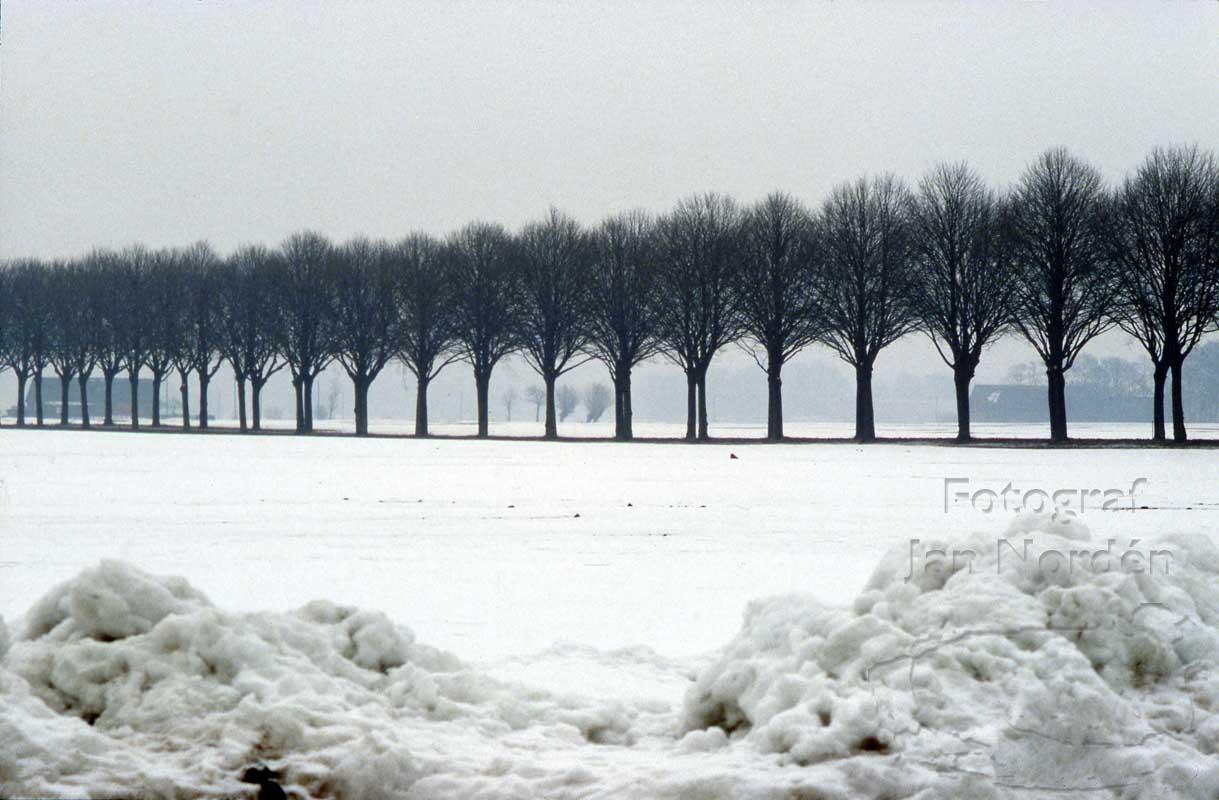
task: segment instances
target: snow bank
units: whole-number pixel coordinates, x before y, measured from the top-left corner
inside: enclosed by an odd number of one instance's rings
[[[154,577],[122,563],[106,562],[52,591],[31,610],[0,668],[0,796],[243,796],[257,788],[239,781],[246,768],[265,763],[279,772],[285,785],[310,796],[371,797],[403,794],[433,772],[472,774],[495,760],[485,743],[533,727],[539,740],[622,742],[629,738],[630,718],[619,708],[522,689],[465,669],[455,657],[415,642],[412,632],[378,614],[316,601],[293,613],[230,615],[219,610],[179,579]],[[515,764],[508,759],[494,768],[509,776]]]
[[[796,765],[884,760],[895,797],[924,790],[976,793],[983,784],[991,791],[1102,791],[1104,796],[1206,797],[1219,795],[1219,718],[1212,713],[1219,705],[1219,553],[1208,539],[1177,536],[1155,544],[1120,540],[1096,542],[1076,520],[1025,516],[999,539],[979,534],[962,540],[908,543],[883,558],[852,610],[826,608],[809,599],[786,597],[752,603],[740,634],[687,693],[684,725],[699,747],[710,730]]]
[[[572,644],[477,669],[427,645],[382,615],[317,601],[291,613],[226,614],[180,579],[153,576],[121,563],[107,561],[48,593],[9,633],[0,620],[0,796],[253,796],[258,787],[240,780],[248,769],[266,766],[293,796],[348,798],[858,798],[1032,797],[1065,792],[1083,797],[1213,798],[1219,794],[1219,553],[1208,540],[1177,535],[1155,543],[1095,539],[1076,521],[1024,517],[1003,535],[904,543],[884,557],[852,608],[828,608],[798,596],[752,603],[739,635],[720,652],[696,664],[670,662],[644,647],[604,653]]]

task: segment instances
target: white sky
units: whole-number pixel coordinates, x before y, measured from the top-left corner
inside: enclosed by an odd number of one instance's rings
[[[334,236],[398,236],[417,228],[442,233],[475,217],[519,224],[555,204],[588,221],[633,205],[663,211],[684,193],[715,188],[747,201],[781,188],[815,203],[833,183],[867,172],[892,170],[912,180],[937,159],[967,159],[998,184],[1013,179],[1038,150],[1064,143],[1117,178],[1158,143],[1219,144],[1219,2],[1143,3],[754,3],[750,12],[710,3],[594,4],[313,2],[6,0],[0,49],[0,256],[69,256],[95,245],[174,244],[205,237],[224,250],[246,241],[276,242],[295,229],[312,226]]]
[[[306,226],[341,240],[357,233],[395,238],[418,228],[440,234],[478,217],[517,226],[556,205],[590,224],[613,211],[639,206],[662,212],[690,191],[720,190],[747,202],[779,188],[816,204],[836,182],[888,169],[913,181],[935,161],[966,159],[998,186],[1013,180],[1038,151],[1066,144],[1117,180],[1158,144],[1193,142],[1219,148],[1219,1],[1132,3],[1000,2],[953,3],[757,2],[747,11],[731,3],[435,3],[218,0],[5,0],[0,41],[0,257],[76,255],[95,245],[171,245],[207,238],[223,252],[245,242],[273,243]],[[925,369],[948,379],[950,374],[922,336],[901,341],[882,357],[880,368]],[[1035,358],[1028,346],[1009,336],[984,358],[979,381],[1000,379],[1008,364]],[[1108,333],[1088,351],[1143,358],[1131,339]],[[815,370],[833,359],[815,347],[790,369]],[[722,357],[730,364],[745,357],[730,347]],[[401,388],[383,388],[399,406]]]

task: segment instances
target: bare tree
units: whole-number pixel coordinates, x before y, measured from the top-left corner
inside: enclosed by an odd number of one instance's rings
[[[15,327],[13,318],[15,314],[15,307],[10,287],[11,281],[11,276],[4,263],[0,261],[0,375],[10,367],[8,357],[11,348],[10,337]],[[23,390],[24,386],[19,386],[19,391]]]
[[[573,219],[552,208],[546,220],[526,226],[519,237],[517,265],[522,299],[518,324],[520,343],[525,359],[542,379],[546,390],[545,438],[552,439],[558,436],[554,394],[557,378],[584,361],[576,359],[586,344],[592,255],[589,237]]]
[[[501,401],[506,411],[507,421],[511,422],[513,407],[519,395],[517,388],[514,386],[508,386],[501,394]]]
[[[73,346],[73,370],[78,382],[81,427],[90,427],[91,422],[89,406],[88,384],[103,349],[102,322],[105,304],[103,282],[106,276],[96,269],[91,258],[69,263],[69,286],[75,294],[70,317],[73,330],[70,336]]]
[[[573,412],[579,404],[579,397],[576,391],[569,386],[564,385],[558,388],[555,395],[558,416],[560,421],[565,421],[568,416]]]
[[[189,394],[189,377],[191,370],[191,353],[188,344],[185,340],[186,334],[185,329],[183,347],[174,354],[173,365],[179,376],[179,398],[180,412],[182,416],[182,426],[183,430],[189,430],[191,426]],[[190,293],[188,288],[185,293],[188,298]],[[189,299],[186,299],[185,303],[189,304]]]
[[[471,223],[449,237],[445,247],[446,271],[456,290],[453,306],[454,337],[461,358],[471,364],[474,372],[478,410],[478,435],[485,438],[489,433],[489,386],[493,369],[503,357],[518,348],[519,285],[511,239],[501,226],[484,223]]]
[[[334,419],[342,394],[342,386],[338,380],[331,380],[328,385],[327,391],[322,404],[320,416],[324,419]]]
[[[709,192],[682,200],[674,211],[660,221],[660,250],[657,292],[658,330],[665,355],[683,368],[687,379],[687,439],[709,439],[706,394],[706,374],[714,354],[723,346],[739,338],[742,328],[735,291],[740,263],[742,214],[731,198]]]
[[[415,435],[422,438],[428,435],[428,410],[427,393],[431,382],[443,368],[459,357],[454,347],[454,306],[458,288],[447,272],[448,265],[441,244],[427,234],[413,234],[396,246],[400,279],[399,305],[401,316],[401,359],[416,380]]]
[[[823,207],[820,218],[821,245],[817,261],[817,314],[824,324],[819,339],[856,370],[856,440],[864,442],[875,439],[875,418],[872,391],[872,374],[878,353],[914,328],[916,320],[911,299],[914,282],[908,191],[896,177],[889,175],[862,179],[836,187]]]
[[[1105,192],[1099,171],[1060,148],[1044,152],[1025,172],[1014,194],[1012,206],[1012,245],[1017,275],[1015,324],[1041,357],[1046,369],[1052,442],[1063,442],[1068,438],[1065,395],[1065,375],[1085,345],[1111,325],[1110,316],[1114,308],[1116,283],[1106,257],[1103,218]]]
[[[540,421],[540,415],[541,409],[546,401],[546,393],[543,387],[536,385],[531,385],[525,389],[525,397],[527,401],[535,405],[535,422]]]
[[[587,314],[588,348],[609,370],[614,387],[615,421],[615,438],[629,441],[633,436],[633,413],[631,391],[632,370],[640,362],[658,352],[659,346],[656,290],[658,278],[657,226],[645,212],[635,211],[608,218],[594,234],[590,302]]]
[[[603,383],[597,382],[587,386],[583,395],[583,404],[586,410],[586,421],[591,423],[599,421],[612,402],[612,394],[608,386]]]
[[[277,279],[283,311],[279,350],[280,354],[288,364],[296,397],[296,428],[298,433],[312,431],[312,388],[314,379],[333,358],[332,323],[328,316],[329,306],[327,298],[327,266],[333,246],[322,236],[311,231],[291,235],[282,245],[283,260],[275,262],[282,270]]]
[[[263,298],[253,298],[248,291],[253,286],[247,285],[247,276],[254,271],[253,261],[270,259],[270,252],[260,246],[242,246],[225,258],[218,268],[219,295],[220,351],[232,368],[237,395],[236,408],[240,433],[246,433],[249,429],[246,398],[247,368],[245,361],[246,356],[247,336],[251,331],[260,332],[259,318],[264,314],[278,315],[279,305],[268,298],[267,308],[262,305]],[[274,359],[276,338],[272,338],[270,344],[271,352]]]
[[[95,306],[92,323],[96,326],[93,337],[97,367],[102,373],[104,388],[104,425],[113,426],[113,382],[124,367],[124,355],[121,332],[123,305],[122,257],[117,252],[95,249],[83,259],[83,266],[91,276],[91,299]]]
[[[336,358],[353,383],[355,429],[356,435],[368,435],[368,393],[372,383],[401,347],[401,317],[399,304],[400,262],[398,249],[358,238],[331,250],[330,307],[328,315],[333,321],[333,345]]]
[[[245,432],[249,425],[246,415],[246,383],[250,383],[253,430],[261,430],[261,391],[271,376],[282,369],[287,363],[278,356],[277,347],[282,339],[283,323],[283,307],[279,300],[278,279],[284,275],[282,256],[258,245],[238,248],[227,260],[221,270],[220,299],[222,331],[220,346],[233,369],[238,391],[240,429]]]
[[[14,301],[10,289],[11,277],[3,262],[0,262],[0,375],[10,367],[8,357],[12,345],[9,338],[15,328],[14,320],[15,312]],[[19,392],[24,390],[23,379],[19,384]]]
[[[971,439],[969,389],[984,349],[1003,333],[1011,321],[1017,279],[1004,241],[1005,211],[997,197],[965,163],[939,165],[923,178],[910,208],[913,227],[912,250],[917,270],[913,298],[920,327],[931,339],[942,359],[953,371],[958,423],[957,440],[963,442]]]
[[[151,421],[154,427],[161,426],[160,389],[166,376],[187,347],[186,330],[187,289],[181,252],[166,249],[150,253],[149,269],[144,286],[143,311],[147,319],[148,345],[144,362],[152,374]]]
[[[72,379],[75,375],[80,352],[86,349],[83,343],[83,334],[77,323],[80,310],[88,306],[84,296],[84,287],[79,268],[73,264],[65,262],[57,262],[52,264],[48,273],[47,299],[50,312],[49,323],[48,350],[50,365],[60,381],[60,425],[67,425],[69,421],[69,408]]]
[[[1164,385],[1170,371],[1172,376],[1173,439],[1179,443],[1186,440],[1181,378],[1182,363],[1202,338],[1219,308],[1219,172],[1213,157],[1194,146],[1154,150],[1133,176],[1128,177],[1113,198],[1108,229],[1120,290],[1116,313],[1118,324],[1144,347],[1153,363],[1153,439],[1165,440]]]
[[[40,385],[40,374],[45,365],[46,339],[48,331],[48,316],[45,266],[35,260],[22,260],[10,264],[3,272],[4,281],[5,327],[3,338],[0,342],[0,357],[5,365],[13,370],[17,383],[17,425],[26,426],[26,389],[28,380],[33,376]],[[37,418],[41,424],[41,391],[36,389]]]
[[[144,312],[151,272],[152,254],[143,247],[137,246],[125,250],[120,254],[114,280],[121,303],[116,312],[117,321],[114,328],[117,333],[118,347],[122,353],[122,362],[128,374],[130,399],[131,429],[139,429],[139,395],[138,391],[139,375],[149,352],[152,333],[149,316]]]
[[[1018,385],[1037,386],[1045,385],[1045,373],[1034,360],[1010,365],[1005,374],[1005,380],[1009,383]]]
[[[769,196],[746,213],[742,237],[742,268],[737,277],[736,290],[742,322],[747,336],[762,350],[764,361],[754,348],[747,349],[767,375],[768,391],[768,439],[783,439],[782,368],[787,361],[817,338],[821,325],[816,303],[816,271],[815,267],[816,227],[809,212],[791,196],[776,193]]]
[[[179,367],[186,367],[182,372],[182,402],[185,427],[189,427],[189,404],[187,376],[191,370],[197,375],[199,387],[199,409],[198,424],[201,429],[208,428],[208,390],[210,382],[221,365],[225,330],[223,312],[221,262],[207,242],[198,242],[177,254],[182,307],[181,326],[182,345],[179,358]]]
[[[98,314],[100,306],[97,296],[99,285],[98,275],[90,270],[85,261],[69,261],[54,265],[47,275],[47,301],[50,314],[48,331],[49,355],[50,361],[61,382],[60,424],[68,424],[72,379],[78,380],[81,424],[85,427],[90,425],[87,385],[98,359]]]

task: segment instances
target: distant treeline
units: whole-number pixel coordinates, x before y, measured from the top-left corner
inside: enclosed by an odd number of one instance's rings
[[[795,352],[814,344],[829,347],[856,370],[856,438],[875,438],[871,372],[881,350],[914,331],[928,335],[955,378],[959,440],[969,440],[969,387],[986,346],[1009,332],[1029,340],[1045,368],[1051,439],[1066,440],[1065,376],[1090,340],[1115,325],[1139,340],[1151,361],[1155,439],[1165,439],[1165,386],[1171,384],[1173,439],[1186,439],[1181,377],[1182,362],[1217,321],[1219,305],[1219,169],[1213,156],[1192,146],[1156,150],[1118,186],[1107,186],[1095,168],[1061,148],[1045,152],[1005,191],[992,190],[967,164],[937,165],[912,189],[891,174],[838,185],[815,211],[780,193],[745,208],[720,193],[691,196],[663,216],[624,212],[590,229],[557,211],[513,233],[494,223],[474,222],[442,239],[419,233],[394,242],[355,239],[338,245],[311,231],[294,234],[275,249],[249,245],[223,258],[202,242],[184,248],[99,250],[69,261],[15,260],[0,269],[0,360],[18,379],[18,424],[26,425],[25,386],[33,379],[37,424],[42,425],[42,380],[48,366],[59,379],[61,423],[66,423],[72,380],[78,384],[82,424],[89,425],[88,378],[98,371],[104,379],[104,424],[111,426],[113,381],[123,375],[129,383],[132,428],[139,425],[137,386],[142,371],[152,376],[152,425],[160,425],[159,386],[174,371],[182,375],[182,423],[189,428],[188,375],[199,380],[199,426],[207,426],[207,384],[226,360],[237,378],[241,429],[260,428],[260,392],[271,375],[286,368],[295,387],[297,431],[313,429],[312,382],[330,362],[339,362],[353,383],[357,434],[368,433],[368,388],[390,361],[399,360],[417,377],[416,435],[428,435],[428,382],[455,360],[472,366],[477,392],[479,436],[487,436],[491,372],[508,353],[521,353],[545,386],[545,436],[557,437],[555,386],[560,375],[591,358],[605,364],[613,386],[616,437],[632,437],[631,372],[641,360],[661,353],[683,369],[687,380],[687,439],[708,438],[706,375],[715,353],[732,342],[745,343],[767,376],[769,439],[783,438],[782,369]]]

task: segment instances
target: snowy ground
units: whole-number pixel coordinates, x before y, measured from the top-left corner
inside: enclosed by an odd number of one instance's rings
[[[21,733],[0,757],[0,795],[137,786],[167,796],[185,781],[238,792],[233,770],[256,757],[286,772],[285,781],[314,795],[361,796],[370,785],[389,784],[419,796],[696,797],[1006,796],[1022,796],[1046,757],[1066,759],[1048,788],[1088,789],[1082,796],[1215,797],[1219,677],[1212,674],[1219,609],[1219,558],[1197,542],[1176,545],[1189,574],[1161,585],[1089,573],[1057,588],[1019,571],[905,583],[902,556],[949,536],[994,543],[1013,517],[990,503],[1041,502],[1040,490],[1092,509],[1107,490],[1118,510],[1085,513],[1096,539],[1149,540],[1180,533],[1219,537],[1215,450],[1046,450],[878,445],[707,446],[162,436],[6,430],[0,432],[0,610],[15,641],[0,669],[0,742]],[[908,656],[930,637],[989,627],[1007,631],[969,640],[924,676]],[[1119,632],[1093,641],[1053,633],[1082,619]],[[876,652],[907,655],[905,668],[876,679]],[[1074,740],[1056,728],[1064,712],[1093,725]],[[181,575],[192,589],[159,581],[102,559],[119,559],[154,575]],[[949,698],[930,705],[906,701],[915,685]],[[1037,535],[1042,549],[1068,541],[1072,528]],[[1010,731],[1027,729],[1055,746],[1038,750]],[[386,615],[360,614],[306,603],[317,598]],[[754,606],[743,629],[744,609],[759,596],[803,594]],[[990,687],[960,686],[962,672],[990,677]],[[1138,613],[1148,603],[1163,607],[1149,624]],[[64,752],[96,753],[74,767]]]
[[[1077,439],[1150,439],[1151,423],[1099,423],[1073,422],[1070,426],[1070,434]],[[881,419],[876,428],[881,438],[952,439],[957,435],[955,422],[927,423],[887,423]],[[978,438],[1045,440],[1048,436],[1048,423],[973,423],[972,432]],[[818,422],[797,421],[785,423],[785,433],[792,438],[850,439],[854,434],[854,424],[850,422]],[[542,422],[518,418],[512,421],[493,419],[489,425],[491,435],[498,437],[540,438],[543,432]],[[570,420],[559,423],[560,436],[570,438],[613,438],[613,422],[605,419],[594,423]],[[767,436],[765,423],[715,423],[711,430],[713,437],[724,439],[763,439]],[[635,434],[641,438],[680,439],[684,434],[684,425],[666,422],[635,421]],[[402,436],[413,434],[413,421],[398,419],[373,419],[370,424],[371,434]],[[455,422],[431,422],[430,433],[443,436],[473,437],[477,430],[475,421]],[[1219,423],[1191,423],[1188,428],[1191,439],[1219,440]],[[350,419],[317,420],[315,426],[318,431],[354,433],[354,422]],[[267,419],[262,423],[267,430],[291,431],[295,424],[293,419]],[[211,422],[212,428],[237,429],[238,421],[218,417]],[[180,426],[180,420],[167,417],[163,423],[168,427]],[[4,426],[12,426],[16,421],[6,417],[2,422]],[[52,428],[58,420],[48,422]]]
[[[153,572],[180,575],[233,610],[290,609],[317,597],[383,611],[410,624],[424,640],[471,658],[519,655],[565,639],[604,648],[644,644],[676,656],[707,651],[732,635],[748,600],[771,594],[808,591],[826,602],[842,602],[859,590],[873,564],[894,541],[998,524],[958,505],[945,514],[945,478],[970,478],[974,489],[1124,488],[1143,477],[1136,504],[1151,508],[1121,515],[1122,529],[1140,535],[1175,529],[1214,533],[1219,526],[1215,451],[969,449],[887,445],[698,446],[567,443],[148,436],[4,430],[0,466],[0,613],[12,619],[48,588],[106,557],[127,560]]]
[[[1151,422],[1129,423],[1070,422],[1071,437],[1084,440],[1105,439],[1147,440],[1151,434]],[[920,439],[953,439],[957,433],[955,421],[910,423],[894,423],[881,418],[876,425],[881,438]],[[972,431],[975,437],[1043,441],[1048,438],[1048,423],[995,423],[974,421]],[[785,433],[792,438],[850,439],[854,434],[854,423],[849,421],[789,421],[785,425]],[[611,439],[613,435],[613,418],[608,416],[595,423],[584,422],[578,412],[559,424],[560,435],[567,438]],[[494,418],[489,422],[490,432],[495,437],[541,438],[544,425],[529,415],[518,414],[512,421]],[[722,439],[766,439],[766,423],[726,422],[714,421],[711,427],[711,436]],[[684,434],[684,424],[638,420],[633,424],[639,438],[681,439]],[[369,429],[373,435],[407,436],[414,433],[413,419],[372,418]],[[433,421],[430,426],[431,434],[443,436],[472,437],[477,433],[476,421]],[[1219,423],[1191,422],[1187,425],[1190,438],[1197,440],[1219,440]],[[315,429],[326,432],[354,433],[354,422],[351,418],[316,419]],[[263,418],[263,428],[274,431],[292,431],[296,423],[292,418]],[[239,421],[219,416],[210,422],[213,429],[237,430]],[[167,413],[162,424],[171,428],[180,426],[181,419]],[[0,417],[0,428],[15,426],[15,417]],[[57,419],[47,420],[48,427],[55,428]],[[127,419],[118,419],[120,426],[126,426]]]

